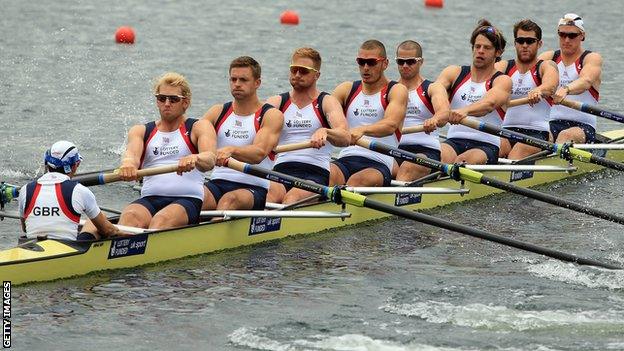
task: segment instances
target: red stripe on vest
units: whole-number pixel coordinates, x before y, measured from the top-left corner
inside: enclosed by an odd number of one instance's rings
[[[514,75],[513,74],[517,71],[517,65],[513,64],[515,65],[509,70],[510,71],[506,74],[510,77]]]
[[[230,104],[229,108],[228,109],[221,120],[215,127],[215,131],[218,132],[220,127],[231,114],[232,114],[233,110],[233,104]]]
[[[432,105],[429,100],[425,97],[425,93],[423,89],[421,84],[417,89],[417,94],[423,103],[432,114],[434,114],[434,109]]]
[[[347,102],[345,106],[345,110],[344,111],[346,116],[350,105],[356,97],[362,90],[362,84],[360,84],[356,90]]]
[[[288,109],[291,104],[291,100],[290,97],[289,97],[286,102],[285,102],[281,111],[283,113]]]
[[[183,139],[187,145],[192,154],[196,154],[199,152],[198,151],[195,147],[191,141],[190,135],[186,129],[186,126],[184,122],[180,126],[179,130]]]
[[[37,183],[36,182],[32,198],[30,201],[29,207],[25,210],[23,217],[25,219],[29,216],[33,209],[37,198],[40,192],[41,186],[41,184]]]
[[[468,72],[466,75],[459,84],[455,87],[453,91],[449,97],[449,101],[451,101],[458,89],[464,84],[471,78],[471,72]]]
[[[254,124],[256,132],[258,132],[261,126],[260,122],[261,114],[263,109],[262,107],[256,111],[254,118]]]
[[[312,106],[316,116],[318,119],[322,127],[326,128],[330,128],[325,121],[321,116],[320,110],[318,102],[318,97],[312,101]]]
[[[388,84],[386,84],[382,89],[380,94],[381,104],[383,109],[385,110],[388,104],[388,100],[387,96],[388,92]]]
[[[596,101],[600,100],[599,99],[599,93],[593,86],[587,91],[589,91],[592,96],[593,96]]]
[[[70,210],[65,202],[62,192],[61,187],[61,183],[57,183],[56,185],[55,183],[55,190],[57,198],[58,201],[62,211],[69,219],[78,224],[80,220],[80,216],[77,216],[73,213]]]
[[[146,151],[147,146],[152,139],[154,137],[158,130],[158,128],[156,125],[152,130],[147,140],[143,146],[143,149],[142,154],[140,160],[140,167],[142,168],[145,157]]]

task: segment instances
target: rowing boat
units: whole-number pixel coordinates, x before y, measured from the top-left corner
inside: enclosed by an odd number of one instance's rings
[[[52,280],[82,275],[97,271],[132,267],[245,246],[295,235],[311,233],[347,226],[391,216],[389,214],[362,207],[347,205],[340,207],[332,202],[323,202],[296,207],[293,211],[313,211],[326,212],[340,210],[348,215],[319,219],[304,217],[254,217],[234,218],[216,222],[210,222],[173,229],[140,233],[132,236],[101,240],[92,242],[73,242],[57,240],[33,240],[0,252],[0,277],[15,284]],[[410,193],[386,194],[382,193],[368,195],[371,199],[413,210],[422,210],[483,197],[503,191],[479,184],[468,183],[460,185],[466,190],[455,193],[418,194]],[[576,162],[575,172],[554,172],[485,170],[484,174],[505,181],[512,181],[518,185],[528,187],[552,182],[597,171],[603,168],[594,164]],[[569,162],[552,155],[535,160],[536,165],[568,168]],[[422,187],[457,188],[458,182],[447,178],[424,183]],[[624,161],[624,153],[616,151],[591,150],[613,160]],[[606,141],[624,138],[624,129],[602,133]]]

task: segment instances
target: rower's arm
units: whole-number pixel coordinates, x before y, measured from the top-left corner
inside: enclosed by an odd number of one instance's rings
[[[346,105],[347,101],[346,100],[351,89],[353,83],[348,81],[340,84],[335,88],[331,95],[335,97],[338,101],[341,106],[342,106],[343,110],[346,109]]]
[[[216,105],[211,106],[207,112],[203,115],[201,119],[206,120],[212,124],[214,129],[215,128],[216,128],[215,124],[218,117],[221,113],[223,109],[223,105],[219,104],[214,104]]]
[[[548,51],[546,51],[541,54],[538,56],[538,60],[540,59],[545,61],[552,60],[553,60],[554,55],[554,51],[552,50]]]
[[[505,105],[509,99],[511,91],[512,85],[510,77],[505,75],[499,75],[492,83],[492,87],[481,100],[457,110],[460,113],[469,116],[480,117],[489,113],[497,108]]]
[[[548,97],[552,96],[555,92],[558,86],[559,82],[559,78],[558,69],[555,63],[551,60],[543,61],[540,67],[540,74],[542,78],[542,84],[535,89],[538,90],[542,97]]]
[[[282,99],[280,95],[276,95],[267,99],[266,102],[276,108],[280,108],[279,107],[281,103],[281,99]]]
[[[120,230],[110,222],[104,214],[100,211],[98,215],[94,218],[91,218],[91,222],[94,224],[97,229],[99,235],[100,235],[104,238],[108,237],[115,236],[122,234]]]
[[[435,82],[430,84],[428,89],[428,93],[431,98],[431,102],[433,106],[435,112],[432,119],[438,127],[444,126],[448,121],[448,114],[450,110],[450,105],[447,91],[442,84]]]
[[[128,141],[125,153],[120,166],[118,172],[122,180],[126,181],[135,180],[137,179],[137,171],[140,166],[140,161],[143,150],[143,140],[146,129],[144,125],[135,125],[129,130],[128,137]]]
[[[241,147],[227,147],[220,150],[228,148],[230,149],[224,151],[231,153],[231,156],[237,160],[252,164],[258,164],[277,146],[284,121],[283,115],[277,108],[270,108],[265,114],[261,126],[256,135],[252,144]]]
[[[435,82],[441,85],[447,92],[450,88],[459,75],[461,71],[461,66],[448,66],[442,71],[438,77]]]
[[[594,52],[586,56],[581,70],[577,79],[568,84],[568,94],[573,95],[580,94],[588,90],[593,86],[596,90],[600,87],[601,79],[602,65],[603,61],[601,55]]]
[[[198,148],[197,160],[195,166],[199,171],[204,172],[211,170],[215,166],[216,156],[217,141],[215,130],[212,124],[207,119],[203,119],[196,122],[192,131],[192,136],[196,140],[196,144]]]
[[[385,110],[384,117],[374,124],[360,126],[352,129],[352,142],[355,143],[354,138],[354,130],[359,129],[363,132],[363,135],[375,137],[384,137],[392,134],[402,126],[405,117],[407,104],[408,94],[407,88],[402,84],[395,84],[389,93],[389,102]]]
[[[324,110],[331,128],[326,128],[327,140],[333,145],[339,147],[344,147],[349,145],[350,141],[350,135],[348,131],[348,124],[342,107],[338,100],[333,95],[326,95],[323,101],[323,109]]]

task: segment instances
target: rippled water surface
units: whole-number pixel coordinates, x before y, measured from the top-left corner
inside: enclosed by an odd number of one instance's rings
[[[127,270],[97,273],[73,279],[13,288],[13,348],[19,350],[72,349],[215,350],[624,350],[624,273],[566,264],[405,220],[391,219],[340,230]],[[229,100],[227,66],[233,57],[248,54],[263,64],[263,84],[259,94],[264,98],[288,89],[287,66],[292,49],[306,44],[318,48],[324,58],[320,87],[329,91],[341,81],[358,79],[354,58],[359,44],[370,37],[384,41],[390,53],[404,39],[416,39],[424,45],[425,77],[434,78],[445,65],[470,63],[469,34],[478,19],[485,16],[512,38],[511,25],[522,17],[534,18],[544,29],[545,49],[557,44],[554,24],[565,12],[576,12],[585,19],[588,35],[584,47],[598,51],[605,57],[601,103],[616,111],[624,111],[621,95],[624,85],[621,1],[448,1],[442,10],[426,9],[421,1],[296,2],[278,1],[24,2],[0,0],[0,124],[0,180],[22,185],[38,173],[43,152],[56,139],[74,140],[84,157],[82,171],[108,169],[117,165],[129,126],[157,117],[150,91],[153,78],[171,69],[186,74],[193,88],[193,100],[189,116],[200,116],[213,104]],[[623,226],[510,195],[502,195],[430,211],[436,216],[555,249],[624,265]],[[622,215],[623,176],[615,172],[606,172],[539,188],[540,190]],[[120,208],[138,196],[127,184],[113,184],[93,189],[101,206]],[[133,25],[138,36],[135,46],[115,45],[112,33],[121,25]],[[8,219],[0,223],[0,249],[14,246],[19,224]],[[297,10],[302,18],[299,27],[280,26],[279,14],[288,7]],[[614,129],[617,123],[600,121],[599,130]],[[396,67],[391,65],[387,75],[397,79]],[[514,56],[510,45],[504,57]]]

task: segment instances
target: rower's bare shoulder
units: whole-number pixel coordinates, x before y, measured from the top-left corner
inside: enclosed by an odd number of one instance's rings
[[[554,50],[550,50],[542,53],[538,56],[538,59],[545,60],[543,61],[552,60],[554,55]]]
[[[279,95],[275,95],[270,97],[266,100],[266,102],[276,108],[278,108],[282,102],[282,97]]]
[[[345,82],[340,83],[334,90],[331,95],[332,95],[337,98],[340,102],[344,101],[344,100],[353,86],[353,82],[349,81],[345,81]]]
[[[146,126],[143,124],[138,124],[131,127],[128,133],[128,138],[137,137],[142,138],[146,131]]]
[[[506,60],[502,60],[500,61],[495,63],[495,69],[500,72],[502,72],[504,73],[508,65],[508,61]]]
[[[584,64],[591,64],[602,65],[603,61],[602,57],[599,53],[595,52],[590,52],[592,53],[587,54],[584,60]]]
[[[223,109],[223,105],[221,104],[216,104],[212,106],[211,106],[206,113],[202,116],[201,120],[206,120],[213,124],[217,121],[216,120],[222,111]]]

